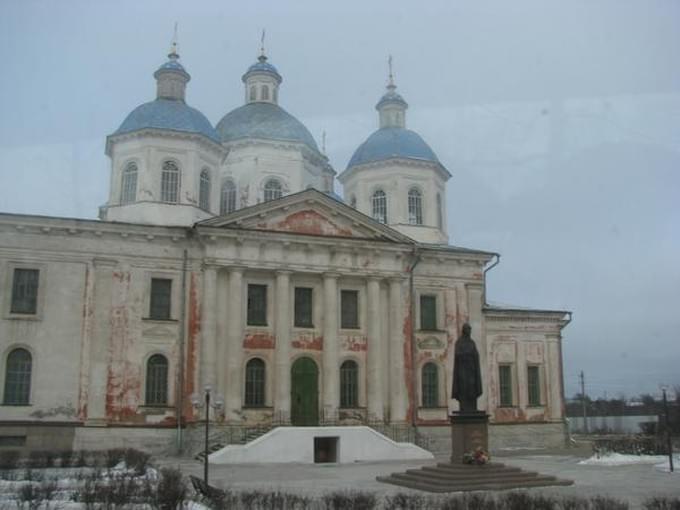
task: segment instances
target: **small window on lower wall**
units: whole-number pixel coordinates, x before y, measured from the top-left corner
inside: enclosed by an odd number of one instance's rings
[[[499,403],[501,407],[509,407],[513,406],[512,381],[512,365],[499,365],[499,393],[500,401]]]
[[[312,311],[313,288],[297,287],[295,288],[294,311],[294,327],[313,328]]]
[[[30,352],[22,348],[16,348],[10,352],[6,359],[3,405],[29,405],[31,389],[32,359]]]
[[[149,318],[157,320],[167,320],[171,319],[171,299],[172,279],[157,278],[151,278],[151,285]]]
[[[528,406],[541,406],[540,377],[539,366],[529,366],[527,370],[528,398]]]
[[[438,368],[436,364],[431,362],[425,364],[422,369],[421,379],[422,399],[422,408],[434,408],[439,406],[439,387]]]
[[[420,295],[420,329],[431,331],[437,330],[437,301],[435,295]]]
[[[253,358],[246,364],[245,379],[245,394],[244,405],[247,407],[263,407],[265,404],[265,364],[263,360],[257,358]]]
[[[248,293],[247,300],[247,325],[254,326],[267,326],[267,286],[259,284],[249,284],[247,289]]]
[[[147,363],[146,386],[146,392],[145,405],[165,406],[168,402],[168,362],[166,356],[157,354],[150,357]]]
[[[358,407],[358,367],[357,363],[351,360],[348,360],[343,362],[340,368],[340,408],[353,408]]]

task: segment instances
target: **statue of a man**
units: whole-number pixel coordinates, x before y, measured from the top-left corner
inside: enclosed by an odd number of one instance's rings
[[[452,392],[452,398],[458,399],[461,412],[472,411],[477,411],[477,399],[482,393],[482,383],[479,356],[476,346],[470,335],[471,333],[471,328],[469,324],[465,323],[462,328],[462,334],[456,342],[454,358]]]

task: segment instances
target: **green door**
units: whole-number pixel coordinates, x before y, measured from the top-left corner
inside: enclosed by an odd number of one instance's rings
[[[295,361],[291,369],[291,423],[295,426],[311,426],[318,425],[318,369],[316,363],[310,358],[303,357]]]

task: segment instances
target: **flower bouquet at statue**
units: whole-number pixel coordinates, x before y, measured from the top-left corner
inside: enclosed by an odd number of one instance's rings
[[[490,461],[490,454],[481,447],[477,447],[474,451],[463,454],[463,464],[484,465]]]

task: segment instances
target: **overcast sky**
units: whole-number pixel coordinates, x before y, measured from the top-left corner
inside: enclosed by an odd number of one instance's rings
[[[327,153],[335,169],[342,172],[355,148],[378,126],[374,106],[386,85],[388,53],[393,55],[398,90],[410,104],[406,126],[421,134],[452,174],[447,193],[451,244],[500,252],[502,262],[488,274],[488,299],[500,303],[574,311],[574,320],[564,331],[565,382],[568,397],[577,391],[577,372],[585,371],[588,393],[595,397],[657,393],[660,383],[680,384],[680,7],[680,1],[499,1],[495,2],[303,1],[197,2],[161,1],[0,1],[0,211],[94,218],[107,197],[109,166],[103,143],[134,107],[155,97],[154,70],[166,59],[175,21],[179,22],[179,54],[191,77],[186,101],[203,112],[213,124],[243,101],[241,76],[257,55],[261,30],[266,27],[268,56],[284,77],[279,103],[305,123],[320,144],[322,131],[327,131]]]

